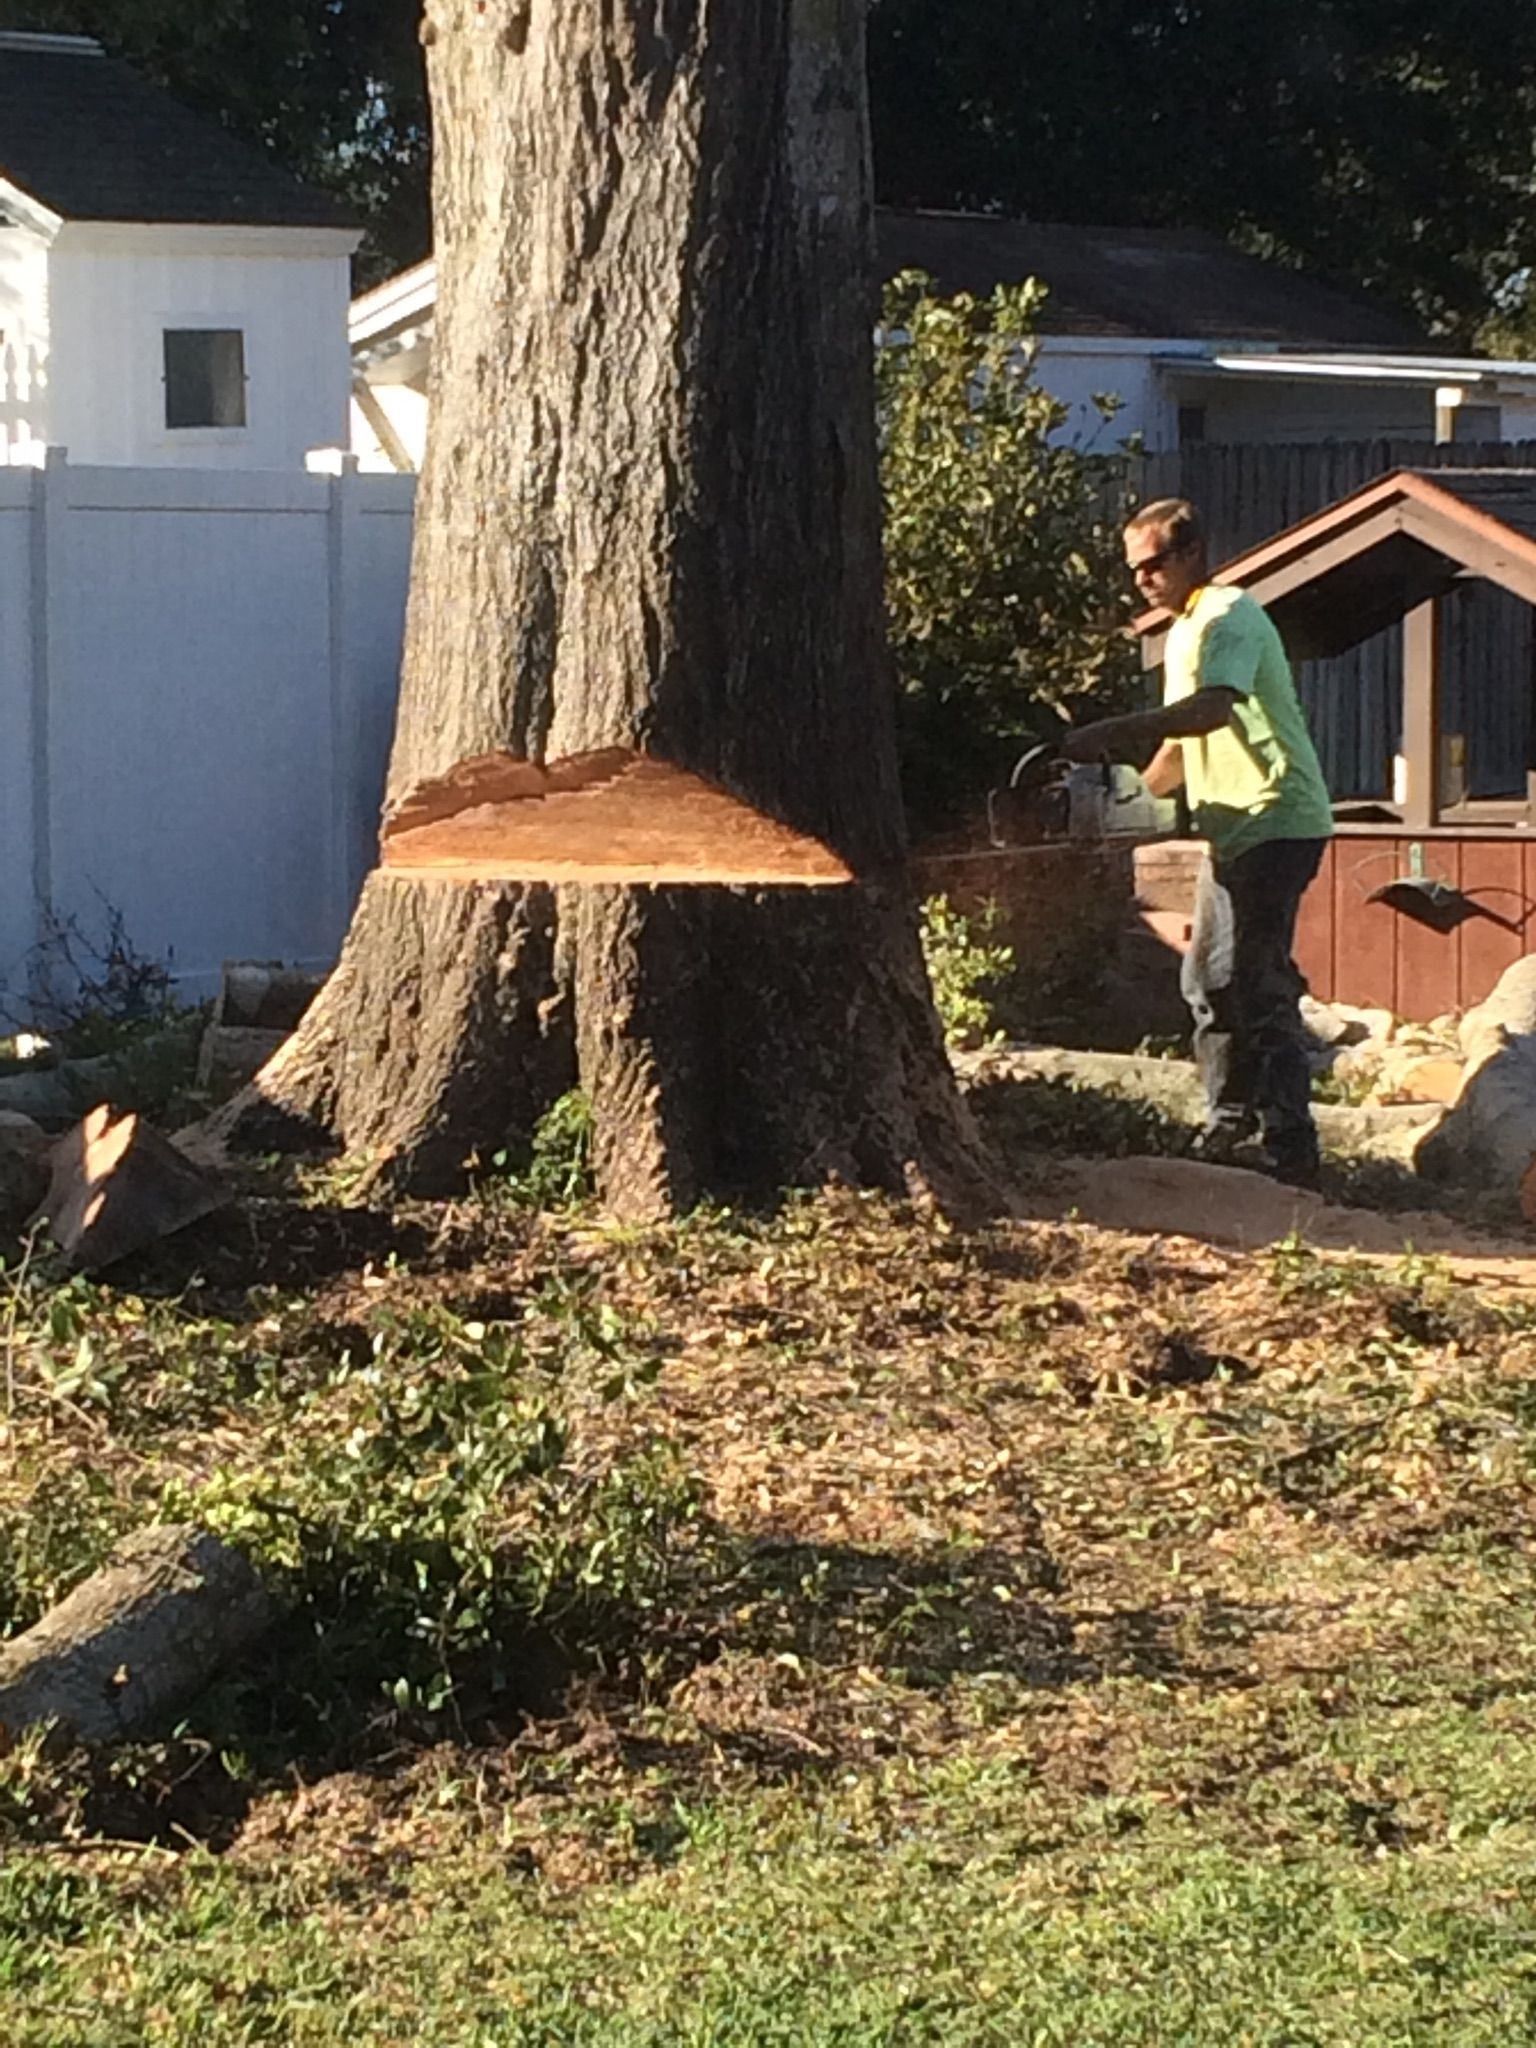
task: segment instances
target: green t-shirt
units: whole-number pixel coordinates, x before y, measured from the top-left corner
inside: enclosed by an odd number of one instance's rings
[[[1277,629],[1258,602],[1243,590],[1206,584],[1170,628],[1165,647],[1165,705],[1178,702],[1202,688],[1226,688],[1239,696],[1231,722],[1214,732],[1180,741],[1192,823],[1218,859],[1229,859],[1271,839],[1325,839],[1333,832],[1332,804]]]

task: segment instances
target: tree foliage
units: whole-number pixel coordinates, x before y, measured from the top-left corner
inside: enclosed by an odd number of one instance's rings
[[[988,299],[935,297],[919,273],[906,273],[887,288],[877,366],[885,514],[887,610],[900,681],[904,781],[920,825],[946,823],[998,780],[1026,740],[1050,732],[1086,698],[1109,712],[1131,695],[1136,671],[1134,654],[1121,629],[1132,608],[1118,537],[1126,504],[1127,464],[1107,435],[1104,450],[1085,449],[1059,437],[1068,412],[1037,380],[1032,337],[1044,290],[1035,282],[1000,288]],[[1115,406],[1106,396],[1100,406],[1107,425]]]
[[[1393,299],[1449,340],[1468,340],[1494,307],[1530,324],[1524,271],[1536,262],[1532,135],[1536,128],[1536,11],[1527,0],[1154,0],[1081,0],[1074,7],[1027,7],[1005,0],[871,0],[871,98],[879,195],[888,204],[974,208],[1056,221],[1203,227],[1262,253]],[[90,32],[194,104],[262,143],[300,174],[341,191],[365,213],[375,267],[411,261],[427,248],[429,139],[415,0],[0,0],[0,26]]]
[[[997,210],[1049,221],[1206,228],[1262,253],[1391,298],[1448,339],[1465,340],[1536,253],[1532,134],[1536,126],[1536,10],[1525,0],[1164,0],[1080,0],[1072,7],[1020,7],[1015,0],[969,0],[959,20],[951,0],[876,0],[871,17],[871,92],[880,193],[888,203]]]

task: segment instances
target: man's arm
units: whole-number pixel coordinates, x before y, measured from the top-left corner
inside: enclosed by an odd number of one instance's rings
[[[1185,774],[1182,748],[1175,739],[1164,742],[1142,773],[1143,785],[1154,798],[1170,797],[1184,786]]]
[[[1212,687],[1199,689],[1174,704],[1149,711],[1101,721],[1067,734],[1060,749],[1062,757],[1072,763],[1102,758],[1128,759],[1153,745],[1214,732],[1229,723],[1241,694],[1234,690]]]

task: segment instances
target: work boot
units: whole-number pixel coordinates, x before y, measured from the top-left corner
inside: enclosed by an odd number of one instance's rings
[[[1250,1115],[1221,1116],[1208,1123],[1194,1141],[1193,1154],[1203,1162],[1220,1165],[1254,1165],[1253,1148],[1257,1132],[1256,1122]]]
[[[1279,1183],[1302,1190],[1318,1191],[1321,1183],[1321,1164],[1317,1147],[1293,1146],[1267,1147],[1264,1158],[1264,1169]]]

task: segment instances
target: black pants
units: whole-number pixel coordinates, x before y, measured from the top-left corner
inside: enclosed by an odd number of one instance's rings
[[[1318,871],[1326,841],[1309,839],[1266,841],[1227,861],[1208,858],[1201,868],[1191,945],[1184,961],[1181,986],[1195,1021],[1194,1046],[1207,1098],[1209,1130],[1244,1134],[1260,1124],[1270,1153],[1280,1162],[1315,1161],[1317,1142],[1310,1109],[1310,1073],[1298,1000],[1307,986],[1291,956],[1300,899]]]

